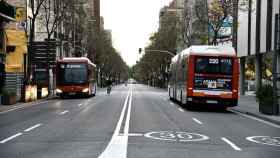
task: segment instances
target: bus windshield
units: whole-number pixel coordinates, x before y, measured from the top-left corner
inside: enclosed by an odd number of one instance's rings
[[[58,71],[59,78],[58,82],[60,82],[60,84],[83,84],[87,82],[87,69],[86,64],[81,64],[69,63],[65,64],[60,64],[59,67],[59,73]]]
[[[196,73],[217,74],[232,75],[233,67],[233,65],[232,58],[211,57],[210,57],[198,57],[196,58],[195,67],[195,71]]]

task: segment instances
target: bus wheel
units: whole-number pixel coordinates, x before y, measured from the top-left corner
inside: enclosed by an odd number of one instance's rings
[[[60,97],[61,99],[65,99],[65,95],[63,94],[61,94]]]
[[[192,111],[193,109],[193,107],[192,102],[186,101],[186,104],[184,105],[186,109]]]

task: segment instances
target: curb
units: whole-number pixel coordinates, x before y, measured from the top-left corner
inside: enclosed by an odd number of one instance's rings
[[[267,121],[275,124],[280,125],[280,121],[279,121],[272,119],[271,119],[267,117],[263,116],[253,113],[249,112],[236,109],[234,109],[232,108],[231,110],[241,113],[253,116],[254,117]]]

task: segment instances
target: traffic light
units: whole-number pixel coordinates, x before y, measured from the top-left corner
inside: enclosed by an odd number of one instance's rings
[[[141,54],[142,50],[142,48],[139,48],[139,54]]]

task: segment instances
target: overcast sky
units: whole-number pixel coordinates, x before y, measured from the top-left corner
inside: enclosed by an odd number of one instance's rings
[[[101,4],[101,16],[103,16],[105,21],[105,29],[112,29],[113,41],[114,47],[120,52],[123,58],[129,66],[131,66],[136,63],[136,62],[139,57],[138,50],[140,47],[144,47],[148,44],[150,35],[157,30],[158,26],[159,18],[159,11],[164,5],[168,5],[171,0],[100,0]]]

